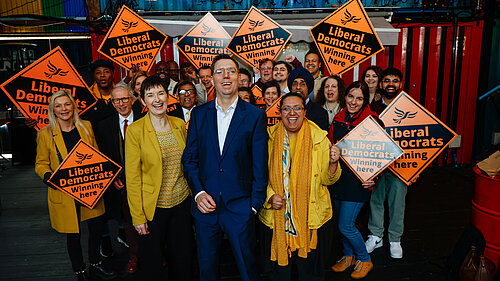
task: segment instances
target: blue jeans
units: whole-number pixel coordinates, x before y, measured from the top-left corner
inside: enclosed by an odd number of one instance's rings
[[[335,209],[338,214],[338,226],[341,233],[345,256],[355,256],[357,260],[364,262],[371,261],[369,254],[367,252],[363,237],[356,227],[355,224],[356,219],[361,209],[365,202],[356,202],[348,201],[334,200]]]

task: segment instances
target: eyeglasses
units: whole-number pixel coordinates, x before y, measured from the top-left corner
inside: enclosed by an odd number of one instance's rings
[[[120,102],[124,103],[128,103],[130,99],[130,97],[123,97],[125,98],[121,98],[111,99],[111,101],[115,104],[119,104]]]
[[[394,83],[398,83],[402,80],[396,79],[391,79],[393,80],[389,79],[384,79],[383,81],[384,83],[388,83],[392,82]]]
[[[304,109],[305,108],[298,106],[294,106],[296,107],[284,107],[283,106],[282,111],[288,114],[289,113],[293,110],[294,112],[299,113],[303,111]]]
[[[179,90],[178,93],[179,97],[181,95],[190,95],[195,93],[195,91],[191,89],[189,90]]]
[[[237,73],[237,72],[236,68],[232,67],[225,67],[227,68],[223,68],[215,69],[214,71],[214,75],[224,75],[222,74],[226,73],[230,75],[233,75]]]

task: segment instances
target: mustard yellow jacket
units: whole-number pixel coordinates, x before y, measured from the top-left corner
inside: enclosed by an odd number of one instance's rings
[[[312,142],[313,140],[312,158],[311,187],[308,214],[308,221],[309,229],[317,229],[332,218],[333,211],[329,192],[327,186],[333,184],[340,178],[341,172],[339,163],[335,174],[331,175],[329,172],[329,158],[330,142],[327,137],[327,132],[321,129],[314,123],[305,119],[304,122],[309,122],[311,128]],[[267,227],[274,228],[274,210],[268,202],[271,197],[274,193],[270,180],[267,189],[267,195],[264,206],[259,213],[259,218]],[[273,150],[276,131],[280,123],[268,128],[269,138],[268,142],[269,156],[269,164],[274,152]]]
[[[57,231],[63,233],[79,233],[79,221],[84,221],[91,218],[97,217],[103,214],[105,209],[102,198],[93,209],[82,206],[80,208],[80,219],[77,215],[74,199],[60,191],[48,187],[48,205],[50,218],[52,227]],[[48,172],[52,173],[56,170],[60,163],[57,155],[56,144],[63,160],[68,154],[59,125],[57,128],[54,132],[46,127],[38,132],[37,141],[37,153],[35,167],[35,172],[43,179],[44,175]],[[88,135],[83,128],[76,126],[82,140],[94,147],[98,148],[90,122],[82,120],[89,133]]]
[[[162,182],[162,154],[156,134],[150,119],[149,112],[144,117],[134,122],[127,128],[125,146],[125,169],[127,194],[133,225],[139,225],[147,222],[153,219]],[[168,116],[168,120],[171,126],[174,135],[180,148],[184,150],[186,143],[186,126],[184,121],[176,117]]]

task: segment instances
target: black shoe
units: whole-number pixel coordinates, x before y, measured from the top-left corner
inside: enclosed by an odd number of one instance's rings
[[[102,237],[101,242],[100,253],[103,258],[108,258],[113,256],[113,250],[110,236],[104,236],[106,237]]]
[[[111,269],[106,268],[101,262],[97,264],[91,264],[89,268],[90,276],[91,279],[110,280],[115,279],[117,276],[116,272],[115,272]]]
[[[90,280],[87,274],[86,270],[80,270],[82,271],[75,272],[77,279],[75,280],[80,281],[88,281]]]

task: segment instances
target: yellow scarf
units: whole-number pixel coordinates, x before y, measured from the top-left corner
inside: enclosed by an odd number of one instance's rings
[[[284,266],[288,265],[288,258],[291,253],[298,250],[298,257],[306,258],[311,249],[315,249],[317,244],[317,230],[310,230],[308,226],[308,212],[311,181],[312,159],[312,139],[310,126],[306,118],[297,136],[297,141],[294,152],[291,167],[290,178],[293,222],[294,220],[298,235],[292,236],[285,233],[285,213],[286,205],[279,210],[274,210],[274,218],[275,222],[271,245],[271,261],[277,261],[279,266]],[[274,192],[284,197],[283,173],[282,171],[283,165],[282,158],[286,133],[282,121],[276,131],[273,152],[270,163],[270,182]]]

